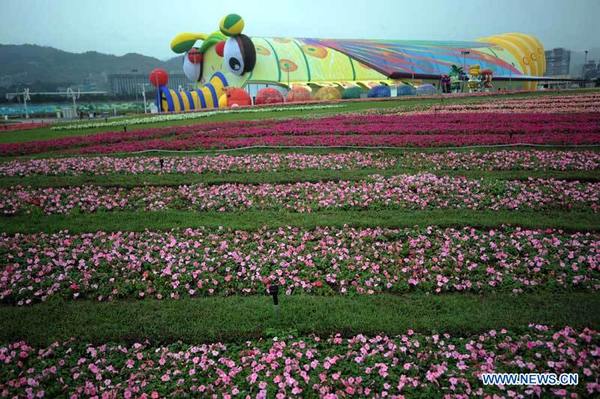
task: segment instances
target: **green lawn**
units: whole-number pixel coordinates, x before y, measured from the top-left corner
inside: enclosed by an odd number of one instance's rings
[[[526,331],[529,322],[560,326],[600,328],[600,296],[593,293],[542,293],[516,295],[504,294],[480,296],[468,294],[429,295],[417,294],[398,296],[383,294],[375,296],[337,296],[333,297],[303,296],[280,296],[279,319],[275,318],[270,296],[201,298],[195,299],[118,301],[106,303],[87,301],[54,301],[26,307],[0,306],[0,341],[5,342],[24,339],[30,344],[47,345],[55,341],[75,337],[80,341],[94,343],[119,342],[132,343],[148,339],[154,342],[169,343],[179,340],[192,343],[219,341],[241,341],[271,334],[284,333],[329,335],[334,332],[349,335],[360,333],[369,335],[382,334],[392,335],[404,333],[409,328],[422,332],[447,332],[453,334],[468,334],[503,328]]]
[[[72,337],[90,343],[150,341],[168,344],[180,340],[193,343],[220,341],[241,341],[278,334],[321,334],[400,334],[410,328],[423,332],[447,332],[455,334],[474,334],[491,329],[509,328],[514,331],[525,331],[529,323],[600,329],[600,297],[597,293],[561,290],[556,292],[538,291],[523,294],[495,293],[480,295],[455,293],[439,295],[424,294],[356,296],[282,296],[279,319],[275,319],[270,296],[210,297],[160,301],[152,299],[106,302],[52,299],[48,302],[23,307],[0,305],[0,342],[24,339],[34,345],[45,345]],[[339,210],[300,213],[281,211],[207,212],[181,211],[120,211],[62,215],[45,215],[38,211],[31,214],[0,218],[0,232],[7,234],[21,233],[71,231],[69,232],[166,230],[202,226],[252,230],[264,227],[296,226],[307,229],[319,226],[388,227],[424,226],[494,228],[504,225],[515,225],[527,228],[555,228],[570,231],[600,231],[600,213],[572,211],[477,211],[456,209],[416,211],[385,209]],[[282,183],[308,181],[365,179],[372,174],[393,175],[423,171],[396,167],[395,169],[317,170],[241,173],[108,175],[0,177],[0,187],[27,185],[38,187],[55,187],[88,184],[119,186],[242,183]],[[160,126],[307,115],[327,115],[377,108],[401,107],[407,109],[440,104],[440,99],[415,99],[345,102],[342,108],[301,111],[264,112],[252,114],[223,114],[201,119],[130,126],[129,130]],[[571,180],[600,181],[599,171],[527,171],[427,170],[438,175],[459,175],[471,178],[498,179],[556,178]],[[0,133],[0,143],[18,142],[97,133],[107,128],[66,131],[38,130]],[[317,154],[344,151],[348,149],[256,149],[226,151],[231,155],[292,151]],[[537,92],[495,97],[491,99],[523,98],[558,94],[554,92]],[[465,103],[490,101],[490,97],[444,99],[444,103]],[[384,154],[401,157],[405,149],[385,149]],[[215,154],[220,151],[192,151],[183,155]],[[491,151],[491,147],[455,151]],[[159,156],[173,156],[172,152],[149,153]],[[52,156],[52,154],[37,154],[23,159]],[[414,151],[445,151],[433,148]],[[600,151],[600,146],[591,146],[592,151]],[[565,149],[570,147],[566,146],[543,149]],[[514,147],[525,151],[530,147]],[[7,262],[0,262],[3,269]]]
[[[210,185],[228,183],[259,184],[264,183],[286,183],[349,180],[347,181],[367,180],[372,175],[392,176],[401,174],[432,173],[441,176],[464,176],[470,178],[478,178],[508,180],[526,180],[530,178],[553,178],[565,180],[594,181],[600,181],[600,173],[596,171],[528,171],[520,170],[498,171],[456,170],[444,170],[432,171],[424,169],[416,169],[396,168],[394,169],[321,170],[301,170],[270,172],[245,172],[189,174],[139,174],[133,175],[121,174],[66,176],[50,176],[0,177],[0,187],[22,186],[43,187],[58,187],[77,186],[87,184],[106,186],[132,187],[148,185],[165,186],[175,186],[204,183]]]

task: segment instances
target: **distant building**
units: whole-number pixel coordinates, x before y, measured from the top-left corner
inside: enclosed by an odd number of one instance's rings
[[[597,78],[600,76],[599,71],[600,67],[600,63],[597,65],[594,60],[590,60],[585,64],[583,66],[583,77],[588,80],[592,80]]]
[[[141,85],[147,85],[146,90],[150,91],[150,84],[148,74],[136,73],[128,73],[124,74],[112,74],[108,75],[109,92],[114,95],[135,95],[141,93]],[[188,80],[184,74],[169,74],[169,87],[179,87],[188,88],[193,84]]]
[[[556,48],[551,50],[545,51],[546,65],[546,76],[566,76],[570,75],[571,51],[567,49],[563,48]]]

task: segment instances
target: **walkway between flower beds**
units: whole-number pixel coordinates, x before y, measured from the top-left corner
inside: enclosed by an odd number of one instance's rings
[[[508,293],[500,293],[481,296],[469,294],[446,294],[438,295],[412,294],[397,296],[382,294],[374,296],[315,296],[299,295],[280,298],[280,313],[278,321],[274,317],[272,301],[268,295],[219,297],[172,300],[130,300],[107,302],[85,301],[53,301],[24,307],[0,306],[0,343],[23,339],[33,344],[48,345],[55,341],[78,337],[81,341],[98,343],[109,342],[129,343],[148,339],[155,342],[199,342],[232,341],[239,342],[265,336],[269,328],[284,331],[293,330],[300,334],[328,334],[342,332],[346,334],[398,334],[410,328],[423,332],[442,331],[454,334],[476,334],[489,329],[509,328],[522,331],[530,323],[539,323],[600,329],[600,297],[595,293],[569,292],[539,292],[532,294],[515,295]]]
[[[174,228],[215,227],[222,226],[237,229],[248,229],[253,230],[264,227],[296,226],[306,228],[313,228],[317,226],[391,227],[434,226],[453,226],[498,227],[504,224],[532,228],[554,228],[572,231],[600,231],[600,213],[594,213],[575,211],[511,211],[431,210],[424,211],[388,210],[379,210],[340,210],[303,213],[272,211],[216,212],[159,211],[153,212],[99,212],[87,214],[55,215],[36,215],[35,219],[28,215],[14,216],[0,218],[2,232],[11,233],[57,232],[67,230],[73,233],[103,231],[124,231],[169,230]]]

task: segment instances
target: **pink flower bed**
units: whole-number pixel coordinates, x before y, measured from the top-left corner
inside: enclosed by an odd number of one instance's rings
[[[435,105],[427,109],[415,112],[424,114],[439,113],[482,112],[505,113],[527,113],[531,112],[540,113],[575,113],[600,112],[600,94],[589,94],[587,95],[553,96],[547,96],[525,99],[514,99],[508,100],[496,99],[484,102],[476,102],[464,104],[449,104]],[[404,109],[401,108],[397,109],[387,109],[367,111],[369,113],[392,113],[396,112],[403,113]]]
[[[526,181],[493,181],[460,177],[440,176],[425,173],[414,175],[401,175],[389,177],[374,175],[363,181],[347,181],[303,182],[287,184],[231,184],[178,186],[146,186],[129,188],[94,186],[89,185],[53,188],[12,187],[0,189],[0,213],[8,215],[39,210],[47,214],[66,214],[74,211],[87,213],[99,211],[124,210],[140,210],[153,211],[167,209],[181,209],[201,211],[236,211],[248,209],[270,210],[285,210],[297,212],[308,212],[331,209],[487,209],[491,210],[552,209],[575,209],[597,211],[600,207],[600,182],[585,183],[552,179],[530,179]]]
[[[371,168],[380,169],[389,169],[397,165],[398,159],[379,152],[346,152],[318,155],[295,153],[273,153],[232,156],[228,155],[169,157],[129,157],[125,158],[109,157],[82,157],[18,160],[0,163],[0,176],[61,175],[82,175],[86,174],[103,175],[118,173],[129,174],[152,173],[152,174],[169,173],[195,174],[206,173],[247,172],[265,172],[287,170],[326,169],[334,170]],[[587,156],[572,155],[566,164],[582,164],[585,159],[592,157],[591,153]]]
[[[469,151],[419,152],[405,152],[399,162],[403,166],[434,170],[442,170],[446,169],[459,170],[486,170],[490,171],[503,170],[596,170],[600,168],[600,151],[553,151],[525,150],[521,151],[509,150],[499,150],[480,152]]]
[[[516,228],[481,230],[468,227],[460,229],[435,227],[395,229],[373,228],[366,229],[325,227],[308,230],[288,227],[273,230],[243,231],[200,229],[175,230],[168,232],[130,232],[74,234],[69,233],[0,235],[1,270],[0,275],[0,301],[26,306],[56,296],[67,298],[89,298],[102,301],[120,298],[172,298],[220,295],[250,295],[264,292],[266,282],[279,284],[284,294],[375,294],[383,292],[402,293],[417,291],[432,293],[509,291],[517,294],[526,291],[558,288],[596,291],[600,289],[600,236],[595,233],[567,233],[557,230],[531,230]]]
[[[65,175],[75,175],[144,174],[161,174],[165,173],[188,174],[242,172],[268,172],[292,170],[323,169],[335,170],[372,168],[377,169],[409,168],[423,170],[442,170],[447,169],[464,170],[600,170],[600,151],[579,151],[499,150],[482,152],[465,151],[423,152],[406,151],[401,154],[386,154],[382,152],[353,152],[318,154],[288,153],[275,153],[236,155],[157,157],[77,157],[17,160],[0,163],[0,176]]]
[[[355,336],[347,338],[337,335],[322,339],[316,336],[251,341],[241,344],[220,343],[192,345],[178,342],[167,346],[156,346],[149,343],[88,345],[72,341],[56,342],[46,347],[35,348],[22,341],[0,346],[0,395],[7,397],[134,398],[185,397],[254,397],[258,398],[317,397],[329,399],[352,397],[387,397],[397,399],[415,397],[495,397],[597,397],[600,393],[597,377],[600,369],[600,332],[586,328],[577,331],[571,327],[553,328],[542,325],[530,325],[528,331],[517,333],[505,329],[493,330],[474,335],[422,334],[410,330],[399,336]],[[481,374],[494,372],[529,373],[578,373],[579,385],[553,386],[483,386]]]

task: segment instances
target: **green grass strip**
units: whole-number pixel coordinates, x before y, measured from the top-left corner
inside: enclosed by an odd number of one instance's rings
[[[248,184],[275,183],[279,184],[301,182],[335,181],[342,180],[354,181],[367,179],[370,175],[377,174],[385,176],[390,176],[403,174],[432,173],[441,176],[464,176],[470,178],[478,178],[508,180],[526,180],[530,178],[550,178],[566,180],[593,181],[600,181],[600,171],[529,171],[521,170],[499,171],[461,170],[446,170],[432,171],[412,169],[359,169],[355,170],[296,170],[269,172],[233,172],[221,174],[211,172],[200,174],[191,173],[187,174],[119,174],[97,175],[61,176],[50,176],[36,175],[24,177],[0,177],[0,187],[22,186],[43,187],[57,187],[78,186],[88,184],[107,186],[135,187],[144,185],[173,186],[203,183],[208,184],[237,183]]]
[[[594,293],[543,293],[517,295],[501,294],[482,296],[462,294],[431,295],[417,294],[399,296],[385,295],[346,297],[292,296],[280,298],[279,319],[275,318],[271,298],[267,296],[205,298],[159,301],[155,300],[121,301],[105,303],[86,301],[58,301],[26,307],[0,306],[0,341],[4,342],[24,339],[30,344],[45,345],[72,337],[90,343],[122,342],[131,343],[148,339],[154,342],[168,343],[180,340],[192,343],[219,341],[241,341],[267,336],[274,331],[326,335],[339,332],[345,335],[358,334],[400,334],[410,328],[422,332],[448,332],[454,334],[470,334],[494,329],[507,328],[517,331],[526,329],[529,323],[563,326],[600,328],[600,296]]]
[[[225,226],[235,229],[254,230],[264,226],[271,228],[290,225],[310,229],[320,226],[328,226],[341,227],[345,225],[357,227],[406,227],[436,225],[442,227],[452,227],[469,226],[484,228],[497,227],[504,224],[520,226],[527,228],[558,228],[568,231],[600,231],[600,214],[591,212],[531,211],[479,211],[452,209],[417,211],[383,209],[385,210],[340,210],[309,213],[299,213],[280,211],[209,212],[175,211],[138,212],[130,211],[101,212],[86,214],[54,215],[23,215],[8,217],[0,217],[0,231],[10,233],[57,232],[63,230],[68,230],[73,233],[101,231],[122,231],[167,230],[175,228],[198,227],[202,226],[211,227]]]

